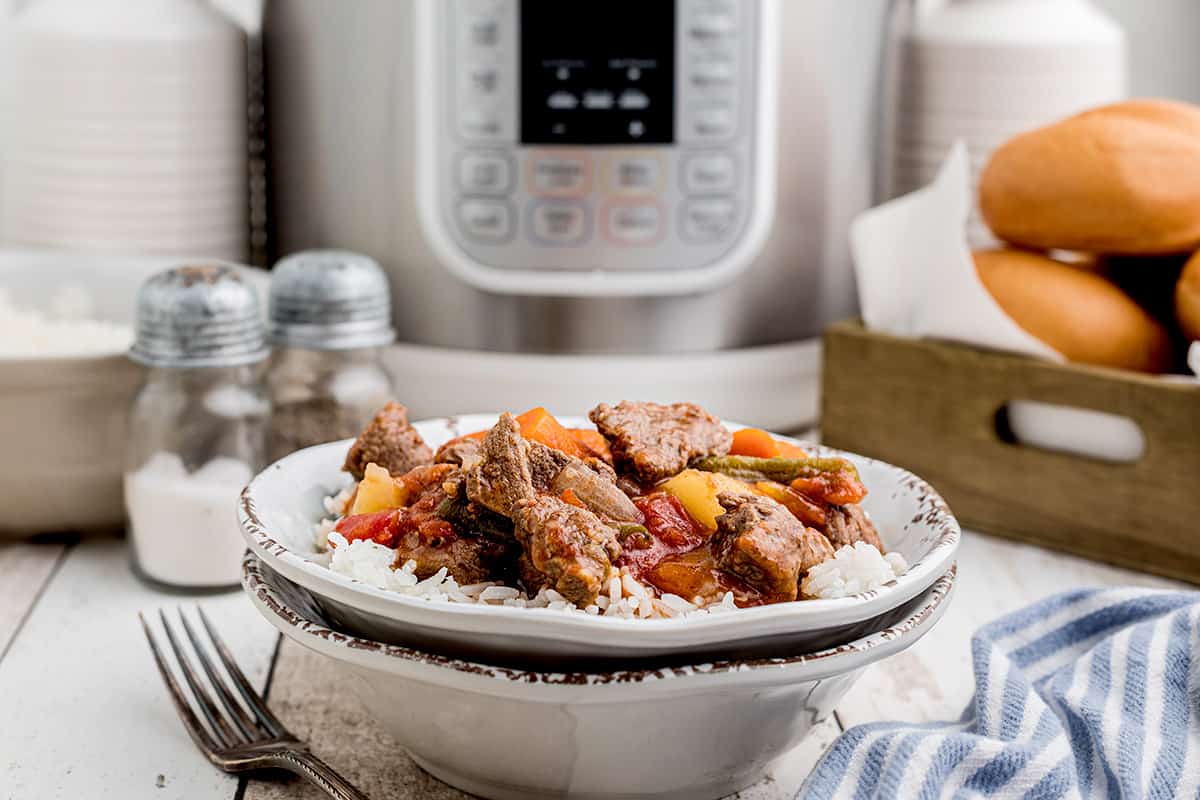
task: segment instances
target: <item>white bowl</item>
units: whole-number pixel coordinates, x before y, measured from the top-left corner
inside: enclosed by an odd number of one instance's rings
[[[249,548],[273,569],[312,592],[330,618],[343,628],[368,638],[497,663],[524,664],[562,663],[565,659],[593,664],[634,659],[687,659],[770,654],[782,649],[812,650],[860,636],[893,621],[887,615],[917,597],[950,567],[960,538],[959,526],[940,496],[922,480],[896,466],[839,451],[806,445],[816,453],[845,456],[855,464],[869,493],[864,503],[888,549],[900,552],[911,565],[905,574],[877,590],[846,598],[798,601],[678,619],[625,619],[543,609],[433,602],[372,587],[326,568],[327,556],[318,550],[313,528],[325,514],[322,499],[346,486],[350,478],[340,471],[350,440],[303,449],[266,468],[244,490],[237,514]],[[432,448],[460,434],[490,428],[498,416],[490,414],[417,422],[416,427]],[[585,419],[562,418],[569,427],[591,427]]]
[[[0,536],[23,536],[52,531],[87,531],[119,529],[124,523],[122,488],[128,407],[144,373],[122,351],[0,359],[0,497],[5,498],[5,513],[0,516]],[[57,289],[66,283],[83,287],[94,301],[98,318],[116,323],[132,323],[136,291],[148,276],[187,261],[178,257],[112,256],[44,250],[4,250],[0,252],[0,286],[9,291],[17,307],[46,308]],[[248,270],[265,303],[266,276]]]
[[[259,612],[286,637],[337,662],[345,681],[369,711],[421,767],[443,781],[475,795],[502,800],[532,800],[540,798],[639,798],[705,800],[731,794],[758,780],[837,705],[867,665],[907,649],[928,632],[946,610],[954,582],[953,568],[934,583],[911,614],[887,629],[833,649],[768,660],[743,660],[652,670],[568,674],[511,670],[455,660],[346,635],[321,614],[309,592],[291,583],[248,554],[242,584]]]

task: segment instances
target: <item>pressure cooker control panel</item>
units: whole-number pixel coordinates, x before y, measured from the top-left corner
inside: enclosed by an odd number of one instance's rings
[[[773,3],[760,0],[426,0],[425,50],[428,81],[419,78],[429,116],[418,154],[423,173],[419,204],[433,210],[423,220],[450,268],[484,289],[522,293],[687,293],[730,279],[752,260],[765,235],[773,205],[774,79],[767,26]]]

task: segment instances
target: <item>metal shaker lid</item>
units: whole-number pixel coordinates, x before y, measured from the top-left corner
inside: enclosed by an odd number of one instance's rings
[[[154,275],[142,285],[137,298],[136,338],[128,357],[137,362],[154,367],[216,367],[244,365],[264,360],[270,353],[257,293],[236,267],[220,262],[174,268]]]
[[[279,261],[272,271],[270,291],[269,330],[273,344],[320,350],[343,350],[387,345],[396,339],[391,317],[391,299],[387,278],[377,262],[365,255],[339,250],[311,250],[294,254]]]

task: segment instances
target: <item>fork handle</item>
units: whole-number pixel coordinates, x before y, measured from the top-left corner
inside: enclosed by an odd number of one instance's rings
[[[368,796],[361,792],[326,763],[312,753],[303,751],[284,751],[271,755],[277,766],[298,775],[323,791],[334,800],[371,800]]]

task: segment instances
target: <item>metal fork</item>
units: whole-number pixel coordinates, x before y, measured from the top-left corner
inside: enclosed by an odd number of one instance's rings
[[[194,653],[224,711],[219,708],[199,677],[165,613],[160,608],[159,615],[169,644],[195,703],[190,702],[174,676],[144,616],[138,615],[157,665],[181,720],[192,739],[214,765],[229,773],[281,768],[304,778],[336,800],[370,800],[309,750],[308,746],[291,734],[273,714],[253,688],[203,611],[197,607],[200,619],[228,677],[244,702],[238,702],[180,608],[179,618]],[[194,705],[207,722],[207,727],[197,716]]]

